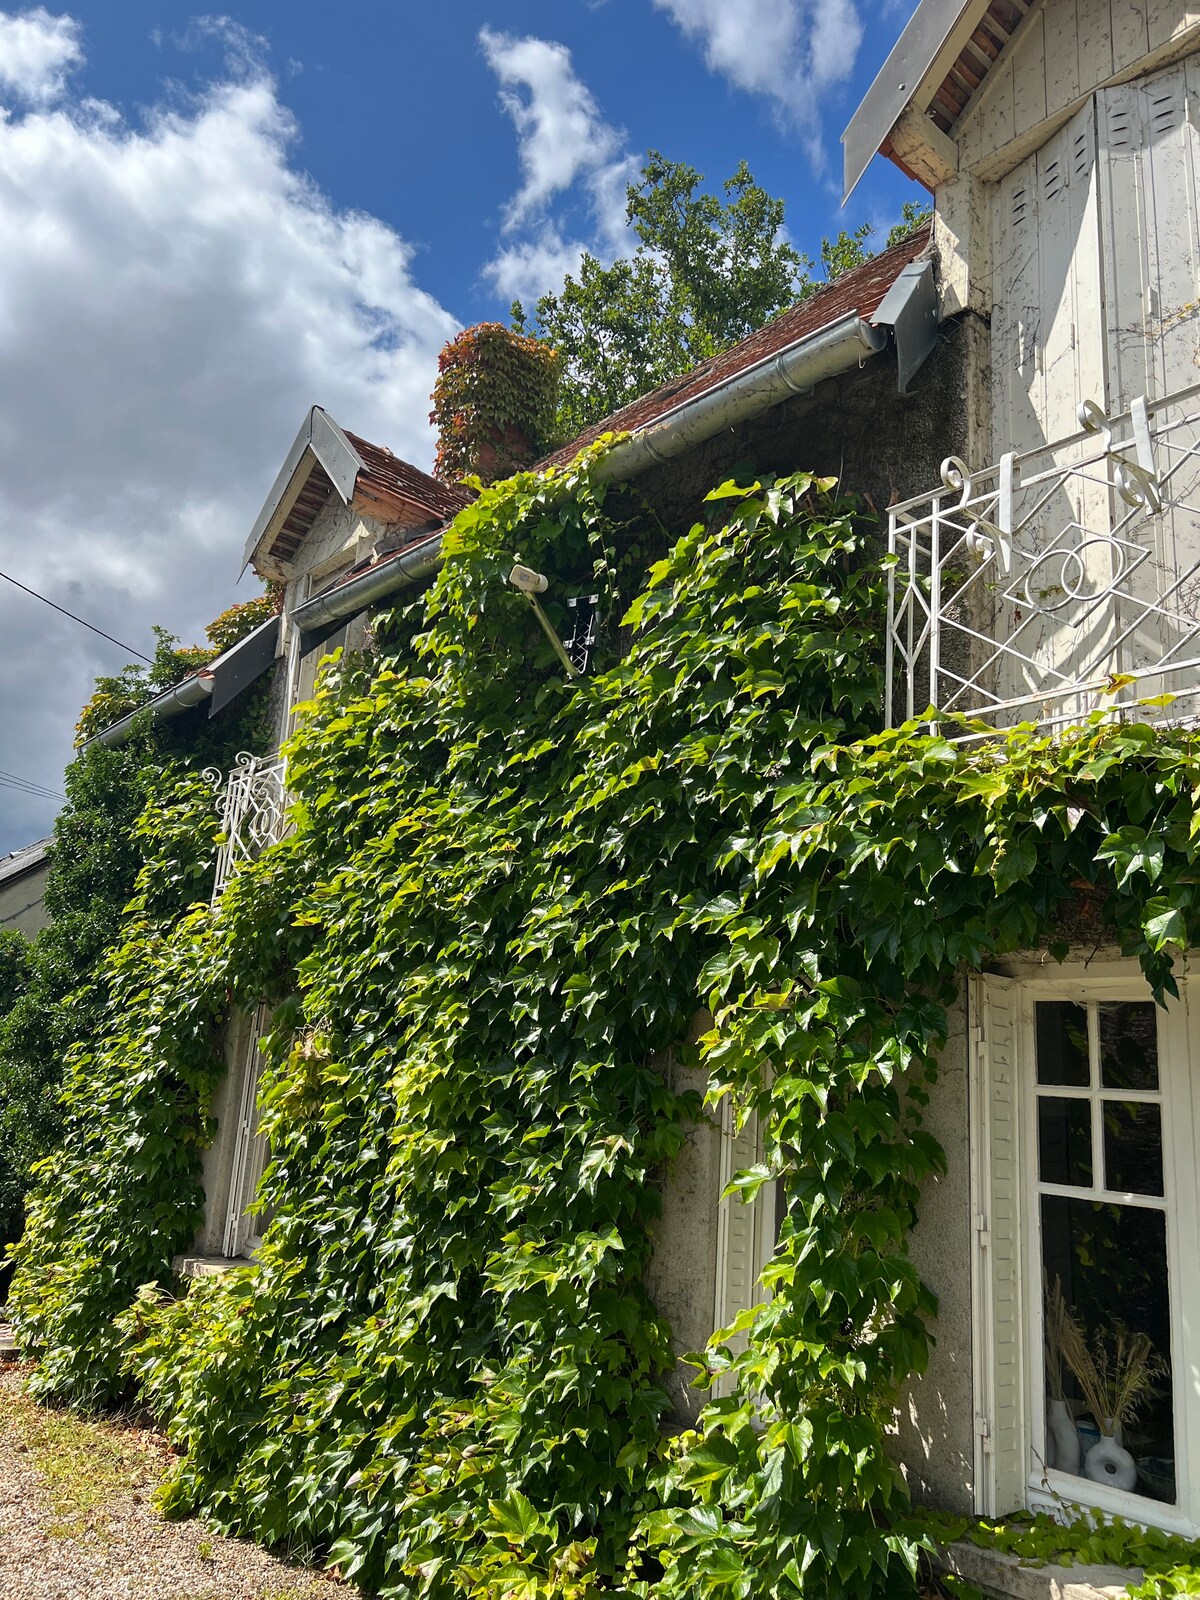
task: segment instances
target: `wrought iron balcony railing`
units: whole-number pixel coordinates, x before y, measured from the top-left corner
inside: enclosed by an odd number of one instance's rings
[[[939,488],[891,507],[886,709],[891,723],[922,717],[928,707],[981,720],[994,730],[1028,722],[1050,730],[1080,722],[1098,709],[1118,718],[1178,720],[1200,689],[1200,384],[1160,401],[1136,400],[1127,413],[1109,420],[1091,401],[1079,406],[1080,433],[1032,453],[1004,455],[999,464],[973,474],[955,457],[944,462]]]
[[[222,831],[225,836],[218,855],[213,895],[214,900],[243,863],[255,859],[265,848],[283,837],[288,830],[285,764],[280,757],[257,758],[243,751],[226,779],[216,768],[205,774],[223,788],[222,807]]]

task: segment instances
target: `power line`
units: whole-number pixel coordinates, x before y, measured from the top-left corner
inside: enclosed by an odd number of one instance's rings
[[[55,791],[32,780],[25,779],[13,774],[0,770],[0,785],[13,788],[39,798],[49,798],[65,800],[66,796],[59,791]]]
[[[8,573],[0,571],[0,576],[27,594],[41,601],[70,619],[149,664],[153,665],[153,660],[131,646],[123,642],[58,604],[44,595],[30,588]]]

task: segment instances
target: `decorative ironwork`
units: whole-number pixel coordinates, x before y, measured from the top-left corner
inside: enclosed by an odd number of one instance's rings
[[[1200,693],[1200,384],[1158,402],[1139,397],[1124,415],[1109,420],[1092,401],[1079,406],[1080,432],[1035,452],[1006,454],[998,464],[973,474],[958,458],[947,458],[938,489],[890,507],[887,696],[889,723],[920,717],[931,707],[985,722],[962,738],[1029,721],[1051,729],[1079,722],[1099,709],[1115,717],[1179,718],[1179,702]]]
[[[214,892],[214,899],[243,863],[254,859],[268,846],[283,837],[288,830],[285,764],[280,757],[260,758],[242,751],[225,783],[222,813],[223,842],[218,855]],[[220,774],[209,768],[204,776],[220,780]]]

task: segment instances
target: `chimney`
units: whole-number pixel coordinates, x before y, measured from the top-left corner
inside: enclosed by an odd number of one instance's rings
[[[446,344],[440,356],[430,421],[439,429],[434,474],[443,481],[454,484],[473,474],[487,485],[534,463],[550,445],[557,399],[559,364],[556,352],[544,341],[516,332],[499,323],[483,323],[467,329]]]

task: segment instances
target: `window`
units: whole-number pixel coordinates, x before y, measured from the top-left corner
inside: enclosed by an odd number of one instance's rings
[[[977,1047],[972,1104],[977,1248],[975,1297],[979,1510],[1000,1515],[1018,1505],[1054,1510],[1066,1501],[1193,1533],[1200,1524],[1200,1495],[1188,1472],[1189,1445],[1200,1432],[1200,1389],[1193,1376],[1198,1351],[1184,1342],[1200,1326],[1196,1262],[1197,1140],[1189,1078],[1187,1002],[1159,1009],[1140,976],[1094,978],[1081,971],[1076,979],[978,980],[972,1020]]]
[[[228,1201],[221,1253],[229,1258],[254,1255],[269,1219],[266,1213],[251,1211],[262,1175],[270,1157],[268,1142],[259,1127],[258,1091],[261,1077],[262,1058],[260,1045],[269,1017],[269,1007],[261,1005],[241,1020],[242,1035],[239,1052],[241,1080],[239,1090]]]

